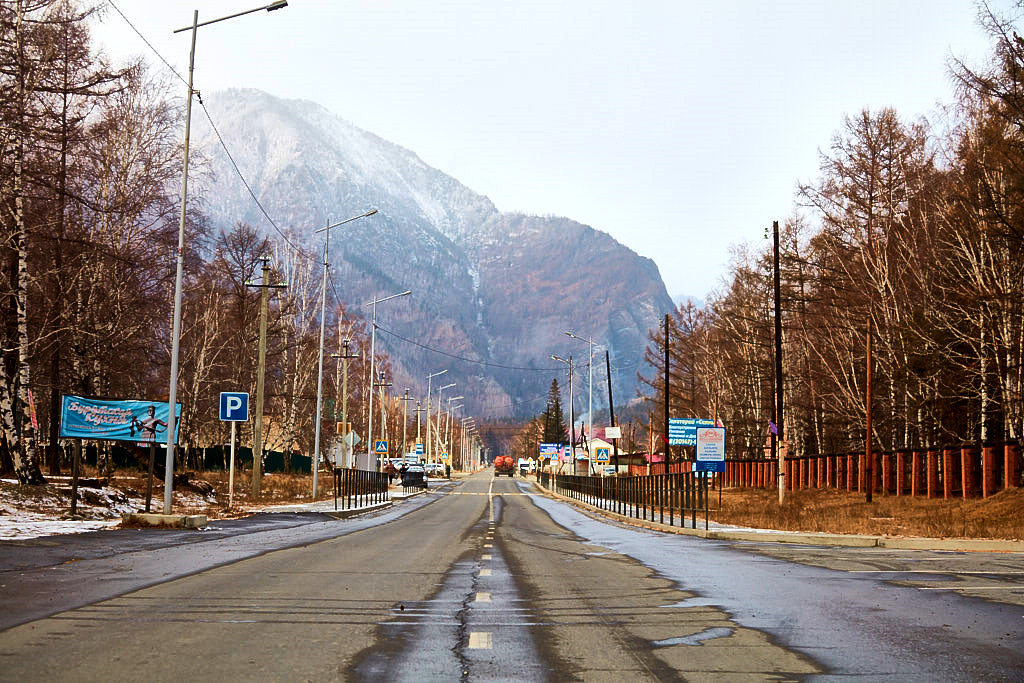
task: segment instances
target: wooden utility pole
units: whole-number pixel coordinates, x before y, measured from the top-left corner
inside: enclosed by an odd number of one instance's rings
[[[612,384],[610,370],[610,363],[609,352],[606,348],[606,370],[610,416],[610,423],[612,427],[616,427],[612,389]],[[617,443],[618,438],[612,439],[613,447],[613,456],[617,474],[619,464]]]
[[[267,321],[269,304],[269,288],[285,288],[287,284],[269,284],[270,275],[269,256],[265,255],[261,257],[262,263],[262,278],[260,283],[247,283],[247,286],[261,288],[257,381],[253,445],[253,462],[252,493],[253,497],[259,497],[261,490],[261,481],[263,454],[263,416]]]
[[[665,467],[667,472],[670,454],[670,450],[668,441],[669,425],[669,399],[670,377],[670,361],[669,334],[670,314],[665,314],[665,322],[664,344],[665,342],[664,363],[664,419],[662,437],[664,441],[665,455]]]
[[[349,360],[359,358],[359,354],[349,353],[350,339],[344,339],[342,343],[342,353],[335,356],[342,360],[343,367],[341,396],[342,404],[342,417],[343,429],[347,432],[341,437],[345,438],[351,430],[347,415],[348,389],[348,368]],[[348,453],[348,463],[354,467],[353,454],[351,450]],[[354,449],[354,445],[349,445],[349,449]]]
[[[781,290],[779,232],[779,226],[778,221],[773,221],[774,245],[774,310],[775,318],[774,322],[775,340],[775,420],[776,430],[775,441],[778,457],[778,473],[779,501],[781,506],[784,502],[786,481],[785,480],[785,457],[783,421],[784,412],[783,405],[782,323],[781,318]]]
[[[407,452],[407,409],[408,401],[415,400],[409,396],[409,388],[406,388],[404,392],[404,396],[397,399],[403,402],[402,434],[402,447],[401,456],[403,460]]]
[[[872,319],[869,312],[867,323],[866,359],[866,424],[865,467],[865,478],[866,502],[871,504],[874,483],[873,476],[872,429],[871,419],[872,415]]]

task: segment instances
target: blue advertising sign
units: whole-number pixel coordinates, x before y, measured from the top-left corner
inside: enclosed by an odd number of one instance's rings
[[[725,472],[725,461],[699,461],[694,463],[693,471],[698,472]]]
[[[697,446],[697,429],[700,427],[715,427],[714,420],[690,418],[669,418],[669,432],[668,437],[669,445]]]
[[[62,399],[62,406],[59,437],[64,438],[73,438],[124,441],[143,443],[149,442],[166,443],[166,433],[169,415],[167,402],[132,400],[103,400],[64,395]],[[174,443],[177,443],[180,430],[181,403],[177,403],[175,410],[175,428]]]
[[[241,392],[220,392],[220,409],[219,413],[221,421],[248,421],[248,404],[249,394]]]

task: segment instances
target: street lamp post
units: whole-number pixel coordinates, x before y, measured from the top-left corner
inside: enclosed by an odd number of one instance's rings
[[[448,399],[449,403],[446,413],[446,428],[445,443],[449,459],[453,459],[452,446],[453,442],[451,437],[453,411],[463,407],[463,404],[459,403],[452,407],[451,403],[452,399]],[[454,398],[464,398],[460,396]]]
[[[567,364],[569,369],[569,393],[570,425],[570,456],[572,464],[572,474],[575,474],[575,459],[574,444],[575,440],[574,427],[573,394],[572,390],[573,362],[571,354],[567,360],[552,354],[551,359]]]
[[[464,399],[464,396],[460,395],[458,396],[447,398],[447,408],[445,412],[446,416],[445,425],[445,438],[444,442],[446,445],[450,445],[450,434],[451,412],[462,405],[460,404],[453,406],[451,405],[453,401]]]
[[[437,449],[439,449],[441,444],[440,439],[441,435],[440,430],[440,417],[442,401],[441,397],[444,390],[456,386],[455,382],[439,387],[438,393],[437,410],[435,417],[435,425],[434,429]],[[435,462],[437,461],[428,459],[429,462]],[[429,422],[429,413],[428,415],[428,424]],[[437,455],[435,452],[435,459]]]
[[[287,0],[277,0],[270,4],[201,23],[198,20],[198,10],[194,10],[193,25],[173,31],[177,33],[188,30],[192,31],[186,104],[186,116],[184,136],[184,155],[179,218],[179,224],[171,339],[172,345],[171,354],[168,401],[169,411],[165,468],[164,497],[164,514],[171,514],[176,422],[175,414],[180,344],[185,227],[188,181],[190,126],[196,39],[198,28],[204,26],[247,14],[262,10],[273,11],[287,6]]]
[[[589,443],[594,438],[593,431],[592,380],[594,340],[578,336],[566,330],[565,334],[570,337],[589,344],[588,384],[588,468],[588,473],[591,471],[592,467]]]
[[[427,462],[430,462],[431,450],[431,439],[430,416],[431,382],[433,377],[444,374],[449,370],[445,369],[434,373],[428,374],[428,386],[426,412],[426,450]]]
[[[329,229],[378,213],[375,208],[364,213],[327,226],[314,232],[324,232],[323,270],[321,292],[321,298],[319,350],[316,409],[315,414],[313,474],[312,483],[313,490],[312,495],[315,500],[318,492],[318,473],[320,458],[320,448],[322,408],[323,366],[325,327],[325,312],[327,280],[329,267],[328,254]]]
[[[375,451],[373,440],[372,428],[373,424],[373,391],[372,380],[375,376],[375,341],[376,319],[376,305],[386,301],[411,294],[411,289],[404,292],[392,295],[369,302],[363,306],[372,306],[371,343],[367,384],[369,387],[369,399],[367,437],[367,446],[368,456]],[[376,469],[380,469],[379,465]]]

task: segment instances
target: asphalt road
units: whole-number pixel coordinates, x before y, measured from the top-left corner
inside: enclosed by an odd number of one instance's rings
[[[0,680],[444,680],[780,680],[858,678],[866,680],[1023,680],[1024,663],[1024,555],[831,548],[706,540],[620,526],[539,494],[528,483],[482,473],[382,511],[343,521],[312,515],[285,515],[219,524],[207,532],[125,531],[0,544]]]

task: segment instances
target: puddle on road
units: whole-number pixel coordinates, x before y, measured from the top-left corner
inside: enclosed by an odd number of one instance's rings
[[[722,627],[718,627],[708,629],[702,632],[688,636],[666,639],[652,642],[654,647],[665,647],[679,645],[686,645],[691,646],[702,645],[704,641],[729,637],[735,632],[735,629]]]

